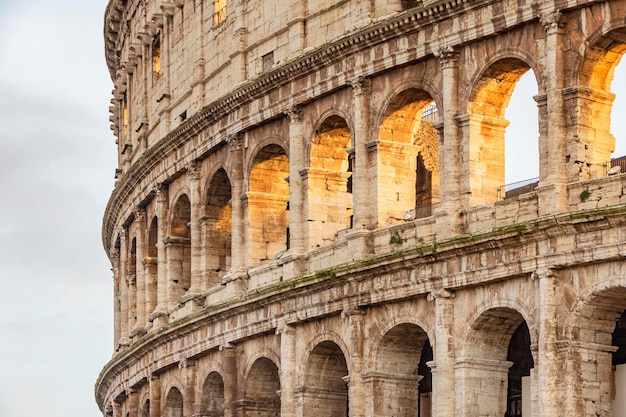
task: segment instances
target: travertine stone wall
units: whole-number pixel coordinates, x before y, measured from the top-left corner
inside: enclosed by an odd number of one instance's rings
[[[105,16],[106,59],[114,85],[110,117],[119,152],[116,184],[103,220],[103,240],[114,274],[114,354],[96,382],[96,399],[105,417],[281,416],[502,416],[523,402],[523,416],[612,416],[612,401],[626,390],[614,378],[614,368],[623,362],[626,334],[617,324],[626,308],[624,175],[606,176],[615,140],[609,129],[614,92],[610,91],[614,70],[626,50],[626,0],[510,0],[488,1],[450,0],[292,0],[281,2],[253,0],[110,0]],[[539,147],[539,182],[535,189],[511,199],[501,199],[505,173],[504,148],[508,123],[503,113],[519,78],[530,70],[536,78],[538,132],[529,132],[529,146]]]

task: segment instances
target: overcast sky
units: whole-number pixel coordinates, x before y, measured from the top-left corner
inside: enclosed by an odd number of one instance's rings
[[[104,208],[113,186],[113,173],[116,166],[114,139],[109,129],[108,108],[112,86],[104,60],[102,25],[106,0],[0,0],[0,212],[0,417],[96,417],[100,415],[94,400],[93,386],[99,372],[112,354],[112,283],[110,267],[101,245],[101,221]],[[507,162],[508,180],[519,180],[537,175],[529,163],[533,158],[521,156],[536,148],[536,109],[530,97],[536,87],[532,77],[528,77],[517,91],[507,115],[513,122],[506,138],[522,145]],[[618,97],[614,130],[621,148],[617,153],[626,154],[626,102]],[[613,92],[626,91],[626,66],[622,65]],[[514,159],[523,162],[513,168]]]

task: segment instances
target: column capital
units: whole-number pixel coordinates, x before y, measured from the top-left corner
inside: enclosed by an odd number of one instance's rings
[[[119,233],[121,240],[123,240],[127,237],[128,231],[127,227],[122,227]]]
[[[133,211],[135,219],[138,222],[144,222],[146,218],[146,214],[145,207],[141,206],[136,206]]]
[[[163,183],[156,183],[152,188],[156,196],[157,201],[165,202],[167,198],[167,191],[168,187],[167,184]]]
[[[301,106],[297,105],[295,105],[290,108],[286,110],[285,110],[284,114],[288,116],[290,119],[291,123],[301,123],[303,119],[303,112]]]
[[[362,76],[360,76],[355,79],[351,80],[348,83],[352,86],[355,96],[360,96],[368,94],[371,92],[371,80]]]
[[[362,316],[367,314],[367,309],[363,307],[356,306],[354,307],[349,307],[344,309],[341,313],[341,318],[343,318],[355,316]]]
[[[450,46],[446,46],[448,47],[443,47],[439,50],[434,52],[435,57],[439,58],[442,69],[456,67],[458,64],[459,52]]]
[[[200,163],[194,160],[188,162],[185,166],[185,168],[187,172],[187,176],[188,176],[190,180],[199,180],[200,178],[200,174],[201,170],[200,167]]]
[[[428,301],[433,301],[437,299],[454,299],[455,295],[454,291],[449,290],[445,289],[438,289],[440,290],[435,290],[429,293],[427,297]]]
[[[279,335],[282,334],[291,334],[295,333],[295,327],[283,322],[278,325],[276,329],[275,334]]]
[[[196,366],[196,361],[187,359],[183,357],[179,362],[178,364],[178,368],[180,369],[184,369],[194,367]]]
[[[538,269],[532,272],[530,276],[531,280],[535,280],[543,278],[551,278],[558,279],[559,277],[559,273],[558,269],[554,268],[548,268],[546,269]]]
[[[239,151],[242,149],[243,135],[240,131],[236,133],[229,134],[226,138],[226,141],[228,144],[231,151]]]
[[[564,27],[567,20],[566,16],[562,14],[559,10],[554,11],[544,12],[539,15],[539,19],[541,23],[542,23],[547,34],[553,34],[557,33]]]

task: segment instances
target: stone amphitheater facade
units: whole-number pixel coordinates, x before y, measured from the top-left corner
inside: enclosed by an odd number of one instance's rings
[[[626,0],[110,0],[105,15],[105,55],[114,86],[110,117],[120,153],[116,184],[103,218],[103,240],[114,271],[114,354],[96,381],[96,403],[106,417],[294,416],[494,417],[623,416],[626,387],[621,367],[626,361],[626,195],[626,178],[608,165],[616,141],[610,131],[613,73],[626,49]],[[504,177],[505,110],[518,79],[529,70],[536,76],[538,132],[528,132],[529,145],[539,148],[539,181],[514,197],[501,191]]]

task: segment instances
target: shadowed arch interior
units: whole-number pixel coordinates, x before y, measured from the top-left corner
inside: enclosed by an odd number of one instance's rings
[[[168,290],[170,306],[176,306],[185,293],[191,286],[191,233],[190,229],[191,215],[191,204],[187,195],[183,194],[177,200],[173,207],[170,225],[170,235],[166,242],[166,250],[168,253],[168,268],[170,273],[168,277]]]
[[[164,417],[183,417],[183,396],[181,392],[177,388],[173,387],[169,391],[166,398],[164,413]]]
[[[231,204],[232,194],[232,189],[230,181],[226,172],[223,168],[215,173],[208,187],[206,197],[206,220],[204,224],[205,228],[206,255],[208,282],[210,286],[219,284],[224,276],[231,268],[231,247],[232,225],[232,208]]]
[[[312,351],[307,361],[305,372],[305,386],[303,392],[303,408],[305,415],[330,415],[338,417],[348,417],[348,391],[346,381],[348,370],[344,354],[338,345],[331,341],[325,341],[318,344]]]
[[[219,373],[215,372],[211,372],[204,381],[202,389],[202,395],[200,403],[200,414],[209,417],[224,417],[224,384],[223,379]]]
[[[268,358],[259,358],[254,362],[246,379],[245,386],[243,410],[245,416],[272,417],[280,415],[280,399],[279,395],[280,387],[279,371],[277,366]]]

